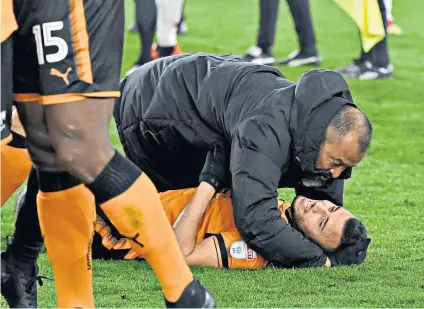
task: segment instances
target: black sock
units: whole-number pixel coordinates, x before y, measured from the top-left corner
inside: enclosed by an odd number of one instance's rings
[[[15,267],[29,276],[32,272],[32,267],[36,262],[43,245],[43,240],[40,228],[37,210],[36,199],[39,188],[36,169],[32,168],[29,175],[26,193],[24,200],[17,214],[15,225],[15,230],[12,242],[7,251],[10,250]]]
[[[79,185],[83,183],[67,172],[56,172],[38,171],[39,190],[43,192],[54,192],[66,190]]]
[[[13,131],[11,131],[13,137],[12,141],[9,142],[8,145],[15,148],[26,148],[26,138],[23,136]]]
[[[141,175],[141,170],[136,165],[116,151],[110,162],[106,166],[103,170],[95,179],[91,184],[86,185],[96,198],[96,204],[102,204],[126,191]]]
[[[170,56],[173,52],[175,48],[175,46],[168,47],[164,47],[158,46],[157,49],[159,57],[165,57]]]

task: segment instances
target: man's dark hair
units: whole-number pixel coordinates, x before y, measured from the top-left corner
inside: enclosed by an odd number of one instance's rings
[[[342,140],[346,135],[353,133],[358,134],[359,138],[360,152],[363,153],[369,149],[371,141],[373,129],[371,123],[365,114],[360,110],[352,106],[345,105],[334,115],[328,126],[326,131],[325,142],[338,142]]]
[[[371,241],[371,240],[367,235],[367,230],[365,226],[362,222],[355,218],[351,218],[345,221],[343,229],[340,246],[334,250],[326,250],[326,254],[330,259],[333,266],[342,265],[348,265],[361,264],[365,259],[368,247]]]

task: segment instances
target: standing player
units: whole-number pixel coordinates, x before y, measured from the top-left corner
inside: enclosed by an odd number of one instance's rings
[[[120,233],[130,238],[135,250],[144,255],[156,274],[162,286],[167,307],[208,307],[214,305],[213,296],[193,276],[184,260],[160,202],[156,189],[147,176],[114,149],[109,139],[108,128],[113,107],[113,99],[121,95],[117,89],[122,57],[124,18],[124,1],[102,0],[36,1],[16,0],[14,4],[19,30],[14,36],[14,83],[14,99],[27,136],[27,146],[33,162],[37,168],[37,173],[31,173],[29,183],[38,178],[39,190],[37,198],[38,212],[45,245],[52,265],[56,283],[58,307],[94,307],[90,248],[95,217],[94,201],[96,201]],[[173,262],[169,263],[168,256],[173,256]],[[132,220],[135,214],[140,220]],[[13,280],[5,282],[14,285]]]

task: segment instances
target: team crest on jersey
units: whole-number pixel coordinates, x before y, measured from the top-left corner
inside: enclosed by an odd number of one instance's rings
[[[250,248],[248,248],[246,243],[243,241],[237,241],[233,243],[232,243],[230,247],[230,254],[233,258],[238,259],[253,260],[257,258],[257,255],[255,251]]]

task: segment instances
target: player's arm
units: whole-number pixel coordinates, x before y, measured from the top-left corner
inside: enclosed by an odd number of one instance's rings
[[[181,216],[174,224],[175,231],[180,248],[184,256],[191,254],[195,247],[197,229],[200,219],[206,210],[211,200],[217,191],[223,187],[224,187],[229,173],[229,149],[226,149],[225,143],[218,141],[212,144],[207,154],[204,166],[199,177],[199,185],[194,195],[184,210]]]
[[[238,229],[247,245],[276,266],[293,267],[323,266],[328,261],[321,248],[301,235],[298,231],[293,228],[281,217],[277,207],[277,190],[282,167],[287,164],[286,160],[290,141],[289,133],[271,127],[266,123],[254,119],[241,125],[235,135],[232,147],[230,164],[232,176],[232,198],[235,220]]]
[[[185,256],[186,261],[189,266],[208,266],[212,267],[223,268],[219,266],[222,265],[221,256],[219,252],[219,245],[216,236],[212,236],[205,239],[197,245],[195,246],[193,251],[186,258]]]
[[[205,182],[201,182],[195,193],[184,210],[181,217],[174,225],[175,234],[181,251],[185,257],[188,257],[194,250],[196,243],[196,238],[198,226],[201,218],[205,212],[211,200],[215,194],[215,188]]]

